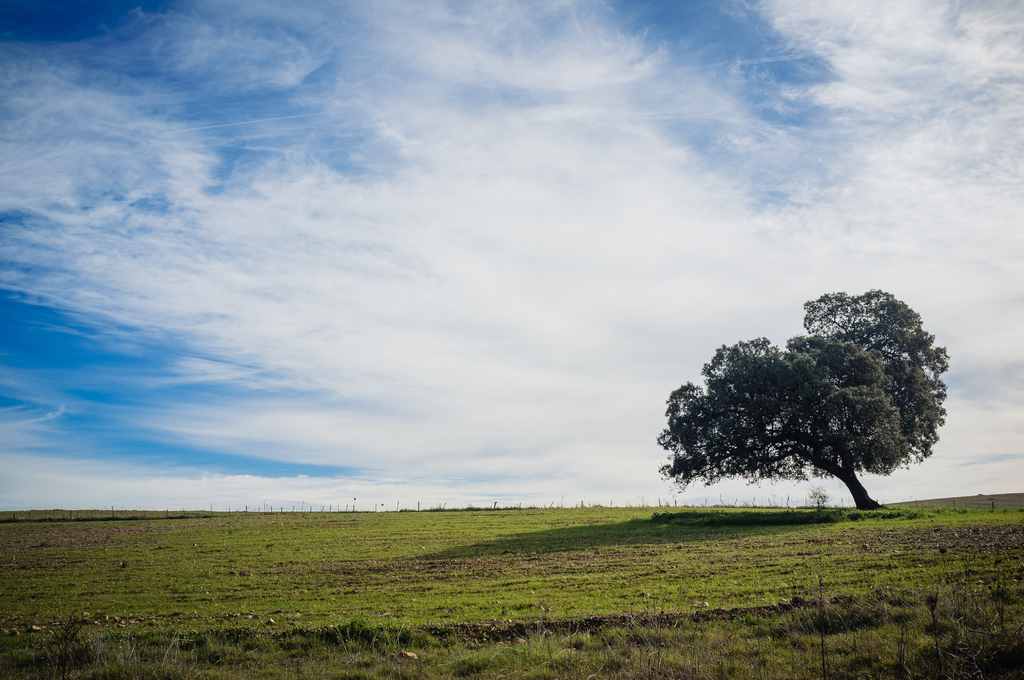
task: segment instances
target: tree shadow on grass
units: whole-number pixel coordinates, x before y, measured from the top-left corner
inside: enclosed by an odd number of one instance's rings
[[[876,514],[845,510],[775,510],[688,509],[655,514],[650,519],[634,519],[623,522],[584,524],[513,534],[473,544],[455,547],[425,556],[429,559],[460,558],[510,553],[517,554],[533,554],[602,548],[674,543],[688,543],[763,535],[768,536],[798,531],[808,526],[850,521],[871,517]]]

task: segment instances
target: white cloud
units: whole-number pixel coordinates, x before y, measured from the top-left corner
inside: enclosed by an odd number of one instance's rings
[[[795,227],[819,232],[870,269],[881,269],[911,299],[918,297],[927,321],[934,318],[940,339],[954,347],[953,360],[972,374],[990,362],[1020,362],[1011,340],[1021,332],[1019,273],[1024,254],[1024,238],[1016,226],[1024,205],[1022,196],[1024,124],[1024,13],[1017,4],[902,3],[895,9],[886,5],[773,2],[776,26],[801,48],[817,50],[837,72],[835,80],[812,88],[806,93],[815,103],[835,110],[842,129],[845,177],[837,183],[806,187],[801,206],[785,208],[773,216],[776,229],[791,234]]]
[[[949,427],[937,455],[960,455],[969,439],[986,451],[1021,451],[1019,427],[1012,415],[1019,400],[999,371],[1021,364],[1021,181],[1021,19],[1012,6],[959,10],[937,3],[883,6],[782,2],[766,4],[766,13],[796,52],[820,55],[835,73],[829,83],[784,88],[793,105],[825,109],[828,123],[802,129],[765,124],[716,83],[635,36],[620,33],[607,9],[588,3],[383,6],[355,11],[318,29],[309,9],[236,8],[246,21],[204,15],[138,18],[131,50],[161,55],[161,73],[244,91],[265,84],[319,115],[295,121],[271,143],[245,126],[181,135],[181,92],[141,77],[129,84],[25,50],[8,60],[3,207],[31,213],[25,227],[11,226],[0,243],[5,259],[28,267],[0,274],[2,285],[184,343],[171,380],[244,384],[254,393],[219,404],[170,404],[138,410],[139,421],[161,436],[217,451],[377,470],[384,479],[414,468],[445,493],[467,497],[442,480],[506,475],[502,494],[531,485],[552,495],[622,488],[619,498],[669,494],[655,471],[664,454],[654,445],[668,391],[697,374],[716,346],[764,334],[779,342],[800,331],[801,302],[834,290],[888,289],[917,309],[953,356],[954,373],[993,376],[979,386],[957,377]],[[673,131],[696,120],[717,120],[737,159],[712,165]],[[766,209],[754,194],[752,173],[811,148],[818,158],[773,181],[791,200]],[[359,130],[357,174],[326,161],[325,139]],[[220,180],[218,148],[229,143],[265,154]],[[321,88],[301,89],[301,79],[325,63],[339,76]],[[983,392],[1005,395],[984,414],[974,404]],[[276,483],[233,478],[216,482],[217,489]],[[260,12],[275,14],[275,30],[260,22]],[[344,31],[345,20],[359,23],[359,36]],[[937,489],[941,474],[920,472]]]

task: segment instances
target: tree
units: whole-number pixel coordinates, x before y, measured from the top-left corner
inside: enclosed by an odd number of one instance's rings
[[[687,383],[672,393],[667,403],[668,426],[660,435],[657,443],[670,452],[669,463],[660,468],[663,475],[683,487],[696,480],[711,484],[725,478],[740,477],[752,482],[774,479],[806,480],[810,477],[835,477],[847,485],[859,509],[879,508],[858,479],[863,473],[886,475],[930,456],[945,416],[946,388],[940,377],[949,367],[946,349],[934,346],[934,337],[923,330],[919,314],[890,294],[874,289],[862,295],[828,294],[805,304],[804,335],[789,340],[784,351],[763,338],[719,348],[704,369],[705,387]]]
[[[809,492],[807,500],[808,505],[812,506],[819,510],[825,509],[830,501],[831,497],[827,490],[823,487],[819,486],[812,486]]]

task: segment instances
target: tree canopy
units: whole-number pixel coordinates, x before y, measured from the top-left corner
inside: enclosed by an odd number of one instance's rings
[[[736,477],[752,481],[782,479],[795,480],[831,476],[846,483],[859,509],[878,508],[857,477],[865,473],[884,475],[930,456],[945,416],[946,388],[940,377],[949,367],[946,349],[934,345],[934,337],[923,330],[919,314],[887,292],[872,290],[858,297],[836,292],[805,303],[804,334],[789,340],[784,351],[763,338],[720,347],[702,372],[706,385],[685,384],[670,394],[667,411],[668,425],[657,440],[670,453],[669,462],[661,468],[662,474],[684,487],[697,480],[709,483]]]

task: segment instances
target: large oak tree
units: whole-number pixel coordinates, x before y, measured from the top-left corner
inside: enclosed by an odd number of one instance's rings
[[[763,338],[720,348],[703,370],[705,387],[688,383],[673,392],[668,401],[668,425],[657,441],[671,453],[662,473],[683,487],[696,480],[711,483],[734,476],[752,481],[782,479],[795,480],[831,476],[846,483],[859,509],[879,508],[857,477],[865,473],[885,475],[930,456],[945,416],[946,388],[940,377],[949,367],[946,349],[934,345],[934,337],[923,330],[919,314],[890,294],[874,289],[858,297],[835,292],[805,303],[804,336],[793,337],[782,350]]]

